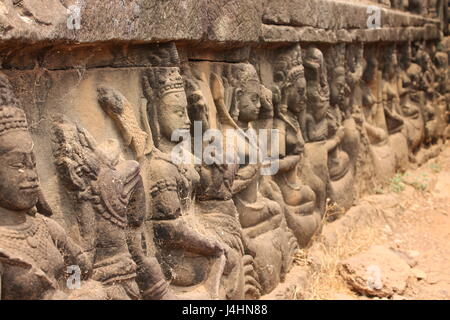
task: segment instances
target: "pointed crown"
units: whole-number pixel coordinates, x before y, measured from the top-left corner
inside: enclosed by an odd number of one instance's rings
[[[22,110],[18,108],[18,101],[14,94],[11,86],[8,79],[5,74],[0,74],[0,136],[13,131],[28,131],[28,125],[25,114]]]

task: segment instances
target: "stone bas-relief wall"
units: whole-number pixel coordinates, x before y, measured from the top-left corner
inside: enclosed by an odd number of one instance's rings
[[[158,26],[138,24],[164,9],[136,0],[132,29],[107,29],[108,23],[93,29],[95,10],[88,3],[83,6],[85,28],[68,34],[57,20],[45,20],[47,12],[33,2],[3,3],[2,29],[0,92],[0,299],[255,299],[274,290],[290,270],[296,250],[307,247],[319,236],[323,223],[340,217],[326,208],[339,208],[340,215],[354,205],[357,199],[385,185],[394,175],[435,155],[450,134],[449,40],[441,37],[439,20],[383,7],[382,28],[369,31],[366,24],[369,1],[291,1],[256,2],[251,11],[242,10],[249,3],[233,1],[221,8],[198,1],[197,10],[211,13],[184,29],[178,23],[171,29],[162,27],[172,19],[170,15]],[[247,134],[237,135],[237,147],[231,150],[245,161],[207,164],[204,159],[196,164],[174,162],[170,154],[179,141],[172,141],[172,133],[179,128],[198,134],[194,122],[202,123],[201,134],[212,128],[226,140],[229,130],[274,129],[279,132],[276,148],[279,152],[276,174],[261,175],[265,161],[251,162],[251,147],[265,149]],[[116,16],[117,25],[132,17]],[[201,17],[192,7],[186,15]],[[55,0],[55,8],[69,5]],[[204,148],[214,140],[204,137]],[[197,157],[193,148],[184,152]],[[173,0],[174,11],[181,5]]]

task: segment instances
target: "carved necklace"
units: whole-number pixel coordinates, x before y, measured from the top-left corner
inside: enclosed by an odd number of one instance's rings
[[[299,191],[301,188],[297,183],[293,183],[289,182],[285,174],[284,175],[283,173],[282,178],[286,186],[291,189],[295,191]]]
[[[8,238],[13,239],[24,240],[35,235],[38,229],[39,228],[35,225],[37,224],[31,223],[28,219],[26,222],[20,225],[13,228],[4,227],[0,227],[0,237],[3,238]]]
[[[8,249],[19,254],[29,258],[38,263],[47,260],[47,240],[48,233],[44,227],[44,223],[40,221],[33,221],[33,218],[27,218],[27,221],[23,224],[14,228],[0,227],[0,240],[1,246],[8,250]]]

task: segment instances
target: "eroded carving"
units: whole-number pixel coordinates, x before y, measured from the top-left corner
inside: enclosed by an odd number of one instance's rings
[[[244,243],[247,250],[253,253],[254,257],[255,268],[258,274],[263,293],[269,292],[278,284],[290,267],[292,252],[296,248],[290,240],[294,236],[287,228],[282,208],[278,203],[264,196],[258,189],[258,184],[261,179],[260,174],[261,163],[249,163],[251,149],[258,150],[254,140],[243,132],[236,135],[236,146],[240,146],[236,151],[239,158],[244,160],[237,173],[232,187],[233,199],[239,214],[239,219],[244,235],[249,240]],[[220,104],[224,104],[220,108],[228,117],[229,123],[223,128],[248,130],[253,128],[253,122],[257,120],[261,107],[261,85],[255,69],[251,64],[242,63],[230,65],[220,66],[221,70],[216,73],[221,74],[224,88],[222,94],[215,100]]]
[[[223,30],[207,29],[200,44],[182,32],[176,45],[168,38],[159,44],[103,43],[33,46],[20,53],[13,43],[5,43],[2,58],[4,72],[16,80],[13,87],[0,75],[0,279],[1,299],[255,299],[274,290],[293,266],[297,249],[307,247],[320,235],[322,225],[346,212],[358,197],[388,183],[397,172],[422,163],[441,150],[443,141],[450,136],[448,39],[439,43],[439,26],[430,17],[442,16],[442,1],[375,0],[383,6],[383,29],[366,30],[365,19],[355,19],[355,29],[345,31],[347,12],[333,28],[324,21],[304,22],[301,14],[291,19],[272,9],[264,10],[262,32],[254,42],[221,40]],[[82,273],[80,289],[68,291],[66,266],[80,266]],[[264,130],[278,130],[279,140],[262,141]],[[43,191],[39,187],[33,152],[37,154]],[[394,9],[407,10],[424,15],[423,19]],[[13,27],[7,31],[11,36],[21,34]],[[26,103],[20,106],[12,90]],[[267,175],[266,169],[274,165],[278,169]],[[47,158],[53,148],[54,162]],[[355,11],[366,13],[362,4]],[[354,5],[340,3],[336,8]],[[25,112],[31,124],[29,133]]]
[[[389,114],[385,114],[382,102],[381,86],[382,76],[379,68],[378,51],[376,47],[366,48],[365,57],[365,69],[363,75],[361,87],[362,89],[362,99],[363,127],[370,144],[371,157],[374,165],[376,178],[378,182],[384,182],[395,174],[396,166],[396,159],[390,143],[388,127],[386,118]]]
[[[17,107],[19,103],[13,94],[8,80],[4,75],[0,75],[1,101],[0,112],[0,251],[1,299],[68,299],[70,292],[66,284],[66,267],[70,265],[77,265],[82,271],[83,280],[89,276],[92,266],[90,260],[80,247],[69,237],[61,226],[51,219],[43,216],[35,209],[40,197],[42,197],[33,149],[34,145],[29,131],[25,113]]]
[[[277,56],[273,68],[275,85],[273,89],[273,96],[275,115],[273,127],[281,132],[280,149],[279,172],[274,178],[281,190],[286,207],[286,219],[289,227],[294,233],[301,247],[308,245],[314,235],[321,227],[323,207],[320,203],[325,203],[323,182],[311,171],[305,171],[304,165],[307,160],[304,156],[304,142],[302,131],[306,122],[306,84],[303,65],[301,47],[298,45],[292,48],[282,50]],[[298,176],[301,171],[308,176],[306,180],[317,190],[317,194]]]
[[[55,116],[53,129],[55,146],[54,154],[59,172],[68,189],[74,196],[75,205],[79,210],[78,220],[84,249],[88,254],[93,265],[92,279],[103,284],[108,299],[161,299],[167,292],[167,284],[159,271],[156,260],[144,257],[141,245],[140,228],[145,218],[145,201],[142,194],[144,192],[139,169],[139,164],[135,161],[123,161],[115,141],[108,141],[103,145],[98,145],[93,137],[85,129],[62,116]]]

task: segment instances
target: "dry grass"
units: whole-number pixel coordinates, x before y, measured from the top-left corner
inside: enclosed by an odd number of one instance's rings
[[[291,299],[325,300],[332,299],[336,299],[337,294],[347,295],[350,298],[358,299],[358,295],[351,291],[339,273],[340,262],[350,257],[367,250],[373,245],[377,244],[381,244],[385,241],[386,234],[383,228],[386,223],[380,220],[376,223],[362,227],[355,228],[347,233],[339,233],[338,238],[331,247],[326,245],[320,238],[316,239],[312,247],[307,250],[300,250],[295,257],[294,260],[297,265],[304,266],[310,273],[306,287],[297,287],[293,293]],[[414,179],[407,175],[403,177],[405,181],[393,181],[396,183],[401,182],[413,186],[416,190],[421,191],[422,197],[425,197],[424,191],[428,191],[433,189],[436,182],[429,178],[445,169],[445,166],[438,159],[429,162],[427,167],[423,166],[420,172],[415,172]],[[323,222],[334,220],[335,217],[341,217],[343,214],[341,209],[328,200],[325,217]],[[417,199],[417,193],[413,193],[415,203],[419,206],[421,198]],[[402,189],[400,192],[397,196],[403,195]]]
[[[332,201],[328,198],[326,202],[326,204],[325,213],[323,218],[322,223],[335,221],[336,220],[340,218],[344,215],[345,215],[345,209],[340,206],[336,203]]]
[[[339,274],[339,264],[342,260],[366,250],[379,241],[382,232],[380,226],[369,226],[365,228],[360,228],[341,235],[333,247],[327,247],[319,241],[310,251],[306,250],[302,250],[295,256],[295,262],[300,265],[309,266],[311,270],[311,276],[305,289],[300,292],[297,289],[294,293],[293,299],[323,300],[334,299],[336,293],[357,297],[348,287],[345,282]]]

